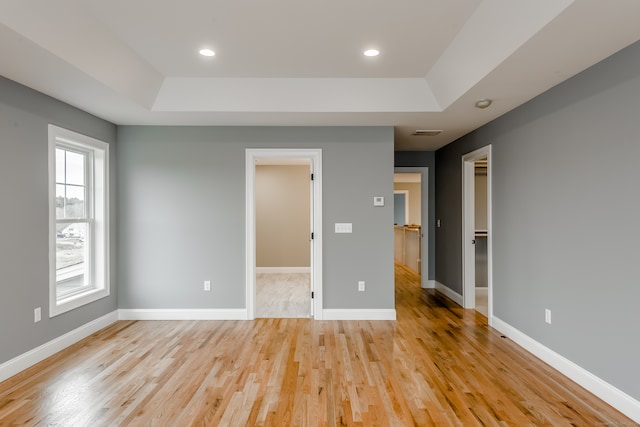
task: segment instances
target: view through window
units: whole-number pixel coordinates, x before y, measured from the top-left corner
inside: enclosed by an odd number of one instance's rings
[[[88,213],[89,188],[87,187],[88,177],[86,176],[89,153],[76,152],[61,148],[56,148],[56,267],[57,297],[68,295],[81,290],[88,285],[90,259],[88,251],[91,232],[91,223]]]
[[[54,316],[109,295],[108,182],[108,144],[104,142],[51,125],[49,130],[50,200],[50,315]]]

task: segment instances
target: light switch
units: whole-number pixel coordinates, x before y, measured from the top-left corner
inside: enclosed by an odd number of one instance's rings
[[[375,196],[374,199],[374,206],[384,206],[384,197],[382,196]]]
[[[352,233],[352,223],[335,223],[335,233]]]

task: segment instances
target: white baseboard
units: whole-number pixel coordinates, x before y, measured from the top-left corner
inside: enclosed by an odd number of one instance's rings
[[[245,320],[248,318],[246,308],[239,309],[121,309],[118,311],[120,320]]]
[[[448,287],[441,283],[436,281],[435,284],[435,288],[436,290],[452,300],[456,303],[462,307],[463,305],[463,299],[462,295],[452,290]]]
[[[5,362],[0,365],[0,382],[5,380],[34,365],[96,332],[114,323],[118,320],[118,311],[113,312],[94,320],[48,342],[37,347],[10,360]]]
[[[640,402],[566,358],[531,338],[522,332],[493,315],[492,320],[492,326],[510,339],[566,376],[618,410],[636,422],[640,423]]]
[[[256,273],[268,273],[272,274],[277,273],[289,274],[304,273],[310,273],[311,270],[310,267],[256,267]]]
[[[434,280],[427,280],[426,282],[422,283],[421,287],[424,289],[432,289],[436,288],[436,281]]]
[[[323,309],[323,316],[322,320],[396,320],[396,309]]]

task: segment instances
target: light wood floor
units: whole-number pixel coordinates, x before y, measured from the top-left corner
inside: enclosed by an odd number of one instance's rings
[[[528,426],[626,426],[637,425],[485,325],[485,319],[474,310],[464,310],[431,290],[422,290],[415,276],[400,267],[396,275],[396,295],[397,321],[316,321],[308,319],[261,319],[254,321],[120,321],[28,370],[0,384],[0,425],[111,426],[121,425],[212,426]]]

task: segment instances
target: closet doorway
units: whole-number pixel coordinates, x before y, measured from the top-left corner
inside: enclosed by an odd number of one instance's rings
[[[319,250],[315,250],[320,239],[317,223],[320,203],[318,191],[320,152],[309,150],[247,150],[247,298],[248,318],[299,318],[318,317],[316,310],[317,301],[321,298]]]
[[[486,316],[490,325],[492,316],[492,257],[491,204],[491,145],[473,151],[463,156],[463,282],[463,308],[475,309]]]

